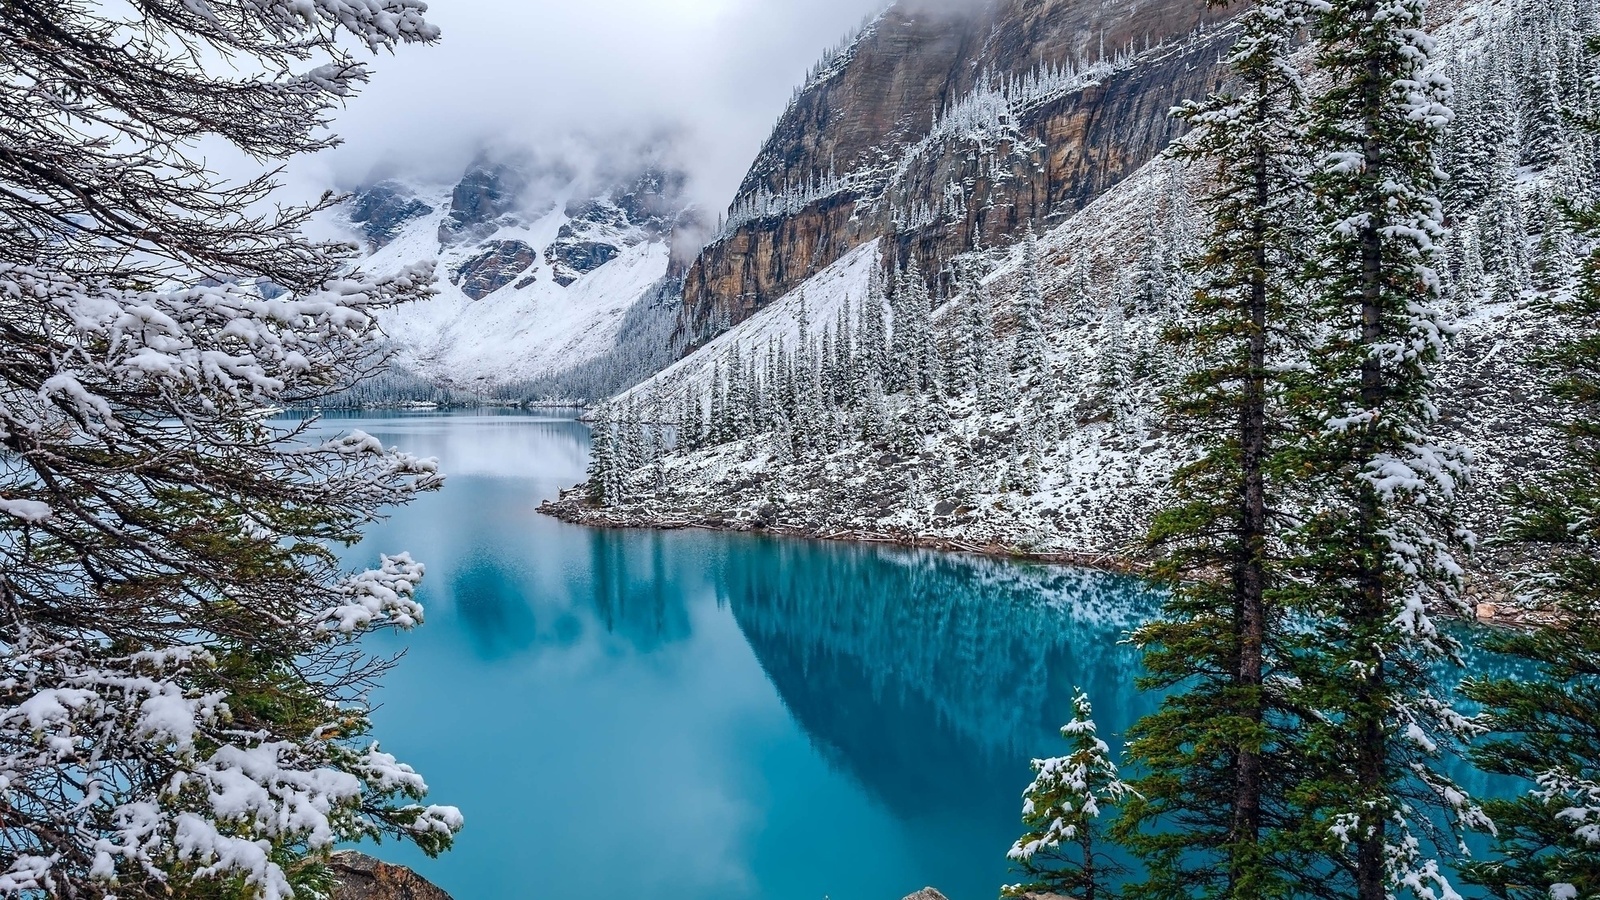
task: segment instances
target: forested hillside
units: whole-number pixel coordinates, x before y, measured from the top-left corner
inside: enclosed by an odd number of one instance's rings
[[[1160,400],[1195,363],[1181,346],[1163,343],[1161,335],[1192,320],[1193,261],[1206,225],[1195,198],[1206,189],[1208,169],[1170,154],[1153,161],[1059,226],[1003,250],[969,250],[925,270],[892,239],[860,250],[601,412],[592,509],[568,508],[583,518],[775,528],[814,534],[880,534],[1093,557],[1137,555],[1150,512],[1169,500],[1167,480],[1192,449],[1169,429]],[[1543,467],[1554,440],[1547,397],[1528,357],[1554,338],[1538,302],[1570,289],[1584,244],[1562,224],[1558,203],[1592,199],[1600,170],[1600,149],[1571,117],[1597,106],[1582,39],[1600,29],[1600,15],[1576,2],[1502,1],[1438,7],[1439,59],[1455,84],[1455,122],[1446,130],[1439,163],[1448,174],[1444,213],[1451,230],[1438,250],[1445,305],[1460,331],[1441,362],[1439,399],[1447,432],[1474,452],[1471,525],[1490,534],[1501,516],[1501,489]],[[880,268],[859,264],[863,253],[876,253]]]

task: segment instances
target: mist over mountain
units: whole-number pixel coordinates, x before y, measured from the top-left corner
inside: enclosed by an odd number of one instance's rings
[[[331,184],[350,190],[391,176],[440,181],[455,177],[481,154],[536,153],[579,160],[593,148],[645,147],[664,134],[674,135],[695,201],[712,208],[725,207],[781,106],[821,49],[836,43],[882,5],[880,0],[601,0],[580,4],[524,4],[505,7],[472,3],[438,4],[428,14],[443,29],[444,39],[426,52],[402,52],[403,59],[374,61],[378,76],[338,119],[345,146],[295,169],[295,184]]]

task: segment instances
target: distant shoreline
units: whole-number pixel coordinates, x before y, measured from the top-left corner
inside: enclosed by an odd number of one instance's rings
[[[487,399],[482,401],[464,402],[399,402],[348,404],[303,403],[288,405],[286,409],[298,411],[334,411],[341,412],[386,411],[467,410],[478,408],[507,409],[568,409],[581,410],[588,409],[591,404],[586,401],[512,401]]]
[[[845,543],[885,545],[969,554],[1004,560],[1060,565],[1124,575],[1147,575],[1150,569],[1149,563],[1114,554],[1060,553],[1039,553],[995,542],[979,543],[897,530],[878,532],[848,529],[830,529],[776,522],[736,521],[721,516],[659,517],[634,511],[606,509],[593,506],[581,498],[581,487],[564,490],[558,499],[545,501],[537,508],[540,513],[570,524],[609,530],[699,530],[741,533]]]
[[[980,543],[898,530],[876,532],[730,519],[724,516],[655,516],[634,510],[605,509],[593,506],[582,497],[582,486],[564,490],[558,499],[542,501],[537,512],[570,524],[605,530],[703,530],[866,545],[882,545],[975,555],[993,559],[1064,566],[1115,574],[1145,577],[1152,573],[1152,562],[1130,555],[1059,552],[1043,554],[995,542]],[[1482,625],[1523,630],[1552,623],[1547,613],[1513,605],[1504,591],[1481,573],[1469,580],[1467,596],[1480,595],[1473,603],[1476,615],[1467,619]],[[1489,588],[1485,591],[1474,591],[1472,581]],[[1445,613],[1453,618],[1460,615],[1452,610]]]

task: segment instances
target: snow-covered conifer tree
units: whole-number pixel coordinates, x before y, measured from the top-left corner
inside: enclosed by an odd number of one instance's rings
[[[1451,119],[1449,83],[1433,64],[1434,42],[1426,27],[1426,0],[1329,0],[1315,4],[1313,42],[1323,87],[1312,103],[1311,143],[1320,156],[1313,178],[1318,236],[1307,280],[1322,334],[1295,398],[1306,419],[1295,479],[1316,497],[1296,534],[1297,590],[1291,601],[1308,628],[1293,654],[1297,706],[1307,710],[1305,744],[1317,748],[1296,790],[1316,800],[1301,818],[1306,848],[1328,855],[1329,889],[1363,900],[1384,900],[1403,890],[1424,897],[1451,892],[1443,858],[1457,852],[1452,830],[1485,824],[1480,811],[1440,770],[1440,754],[1471,730],[1440,688],[1441,675],[1456,658],[1455,644],[1433,620],[1435,610],[1460,606],[1458,549],[1470,538],[1452,518],[1456,489],[1468,476],[1465,454],[1437,439],[1432,370],[1454,329],[1439,312],[1440,282],[1432,261],[1443,230],[1435,161],[1441,134]]]
[[[1294,286],[1305,262],[1306,95],[1291,55],[1308,10],[1303,0],[1262,0],[1239,17],[1241,35],[1233,50],[1231,89],[1183,110],[1195,129],[1175,153],[1215,166],[1203,204],[1211,219],[1211,233],[1193,266],[1201,286],[1191,304],[1191,324],[1173,327],[1168,341],[1194,354],[1198,364],[1167,398],[1168,419],[1199,453],[1172,479],[1176,503],[1156,514],[1148,539],[1160,555],[1157,575],[1170,587],[1159,617],[1136,633],[1151,685],[1172,690],[1158,711],[1137,723],[1129,751],[1145,772],[1118,831],[1146,862],[1148,874],[1140,889],[1156,896],[1200,895],[1255,900],[1295,896],[1318,876],[1295,845],[1291,773],[1297,771],[1299,722],[1274,682],[1289,636],[1283,604],[1285,535],[1295,524],[1283,479],[1290,445],[1283,374],[1305,357],[1305,308]]]
[[[863,369],[875,373],[881,385],[887,376],[889,345],[885,275],[881,267],[875,266],[872,271],[867,291],[858,320],[860,356]]]
[[[603,405],[596,409],[591,424],[591,438],[590,459],[587,471],[586,491],[592,503],[607,505],[615,499],[608,491],[613,482],[615,465],[614,448],[615,435],[609,405]]]
[[[1467,696],[1483,705],[1491,738],[1473,749],[1475,762],[1488,772],[1536,781],[1536,786],[1521,798],[1491,802],[1486,809],[1497,825],[1497,858],[1471,865],[1468,875],[1497,897],[1521,900],[1573,900],[1600,895],[1600,488],[1600,273],[1600,205],[1572,210],[1572,225],[1594,248],[1584,264],[1579,290],[1554,296],[1547,304],[1552,318],[1566,326],[1571,337],[1541,358],[1555,376],[1554,393],[1570,413],[1562,424],[1568,443],[1562,469],[1549,482],[1519,486],[1513,498],[1519,511],[1505,538],[1534,552],[1539,563],[1528,584],[1530,599],[1558,614],[1558,623],[1530,632],[1501,632],[1490,636],[1487,647],[1537,668],[1538,674],[1519,672],[1517,677],[1477,677],[1466,683]]]
[[[1463,107],[1459,118],[1447,132],[1446,153],[1448,175],[1446,196],[1453,211],[1459,214],[1471,214],[1490,198],[1496,190],[1497,169],[1505,155],[1513,130],[1513,119],[1504,97],[1504,79],[1493,57],[1482,61],[1469,72],[1463,73],[1472,89],[1468,93],[1475,101]]]
[[[910,265],[899,272],[895,287],[893,307],[893,353],[891,391],[917,392],[923,390],[929,373],[926,372],[930,305],[928,289],[914,259]]]
[[[1122,297],[1112,296],[1102,311],[1098,382],[1100,393],[1106,407],[1120,424],[1125,419],[1131,362],[1131,354],[1126,328],[1126,317]]]
[[[958,262],[958,269],[954,276],[956,291],[954,315],[946,317],[956,319],[948,329],[948,338],[944,345],[946,353],[943,368],[944,382],[953,394],[979,387],[977,371],[981,350],[974,346],[982,343],[976,332],[975,321],[982,320],[982,313],[971,310],[976,301],[969,267]]]
[[[1101,846],[1103,832],[1102,815],[1126,800],[1132,792],[1122,780],[1108,746],[1097,734],[1089,698],[1079,690],[1074,699],[1074,719],[1060,730],[1072,749],[1066,756],[1032,761],[1035,778],[1024,793],[1022,817],[1026,831],[1015,843],[1007,855],[1026,880],[1003,887],[1003,897],[1053,895],[1083,900],[1112,900],[1117,896],[1114,885],[1123,870]]]
[[[736,440],[749,434],[752,426],[752,397],[747,369],[741,347],[737,341],[727,350],[726,365],[728,386],[724,409],[726,420],[723,426],[724,440]]]
[[[304,208],[276,205],[273,174],[229,182],[210,170],[197,148],[212,140],[271,163],[333,146],[332,114],[371,77],[359,55],[437,39],[418,0],[327,0],[290,4],[211,0],[146,0],[127,8],[83,0],[7,3],[0,15],[0,462],[0,894],[8,897],[221,896],[278,900],[318,882],[320,863],[337,843],[385,834],[441,851],[462,821],[455,809],[420,806],[424,780],[371,741],[367,687],[375,671],[357,639],[373,629],[419,625],[421,564],[399,553],[367,571],[344,571],[334,553],[384,510],[443,483],[435,463],[396,451],[357,431],[334,439],[270,418],[276,406],[312,401],[358,382],[380,342],[376,313],[432,292],[428,265],[377,278],[352,268],[358,248],[307,240],[304,225],[334,198]]]
[[[1047,368],[1044,335],[1044,301],[1041,283],[1041,264],[1037,234],[1030,222],[1024,235],[1023,246],[1022,273],[1023,284],[1018,300],[1011,363],[1011,371],[1018,374],[1045,373]]]
[[[720,445],[734,439],[728,430],[727,391],[726,380],[722,360],[714,361],[710,388],[708,442],[713,446]]]
[[[1548,47],[1541,47],[1527,76],[1525,115],[1521,138],[1519,145],[1521,163],[1542,171],[1560,161],[1565,149],[1566,121],[1558,86],[1556,66]]]

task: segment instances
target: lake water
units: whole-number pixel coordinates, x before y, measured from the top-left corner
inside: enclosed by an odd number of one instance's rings
[[[438,457],[450,478],[447,487],[371,529],[360,555],[409,550],[429,566],[422,593],[429,620],[418,632],[375,639],[373,649],[408,653],[385,681],[375,722],[386,747],[426,775],[436,802],[461,806],[468,822],[455,850],[436,861],[394,844],[369,851],[412,866],[462,900],[636,896],[662,900],[893,900],[929,884],[956,900],[991,900],[1004,880],[1030,757],[1057,754],[1075,685],[1089,690],[1110,743],[1155,701],[1132,690],[1138,659],[1121,638],[1153,608],[1154,599],[1137,581],[1108,575],[926,552],[700,532],[597,531],[568,526],[537,514],[539,502],[583,478],[588,429],[573,420],[509,413],[332,419],[328,428],[360,428],[410,452]]]

